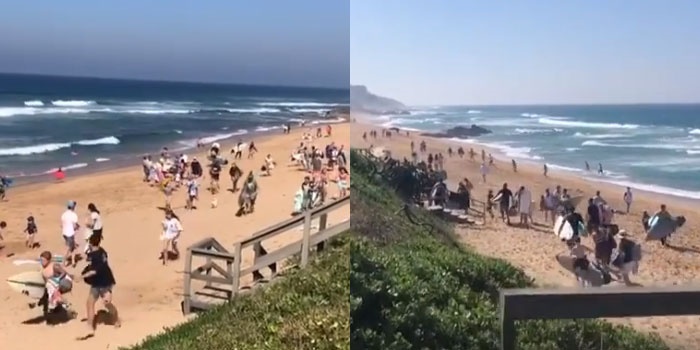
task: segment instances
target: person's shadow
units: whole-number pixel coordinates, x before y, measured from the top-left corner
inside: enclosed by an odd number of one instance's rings
[[[666,248],[673,250],[680,253],[687,253],[700,254],[700,250],[694,247],[675,246],[667,243]]]

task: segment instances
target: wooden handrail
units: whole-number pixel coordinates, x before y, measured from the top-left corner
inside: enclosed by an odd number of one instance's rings
[[[274,277],[277,263],[290,258],[300,253],[301,258],[300,267],[304,267],[308,264],[311,247],[316,246],[318,252],[322,249],[325,241],[337,235],[350,229],[350,219],[346,220],[327,228],[329,213],[350,204],[350,198],[346,196],[323,206],[314,209],[257,232],[250,237],[235,243],[232,251],[227,251],[214,237],[209,237],[196,242],[187,249],[187,256],[185,260],[185,267],[183,313],[188,314],[193,308],[204,309],[211,307],[215,304],[192,299],[192,280],[205,281],[208,288],[213,288],[213,284],[221,284],[230,286],[227,299],[231,300],[237,296],[240,289],[241,278],[252,273],[256,281],[258,276],[262,277],[258,271],[263,268],[270,267]],[[268,252],[261,245],[262,241],[272,238],[301,225],[304,227],[301,239],[278,249]],[[249,247],[253,248],[254,260],[251,266],[243,267],[242,260],[244,249]],[[193,257],[207,258],[206,264],[193,268]],[[317,232],[311,233],[312,221],[318,218],[319,228]],[[226,265],[226,270],[218,265],[214,260],[224,261]],[[222,276],[211,276],[212,271]]]

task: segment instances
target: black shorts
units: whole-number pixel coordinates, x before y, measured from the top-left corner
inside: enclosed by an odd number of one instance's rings
[[[102,228],[97,230],[92,230],[92,236],[98,236],[100,239],[101,241],[103,238],[103,230]]]
[[[589,264],[590,264],[588,260],[585,258],[578,258],[574,260],[573,264],[573,268],[575,269],[588,270]]]

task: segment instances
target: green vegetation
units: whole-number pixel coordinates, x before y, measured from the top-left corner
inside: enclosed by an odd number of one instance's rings
[[[311,260],[307,268],[290,272],[285,276],[249,295],[240,297],[233,302],[204,313],[193,320],[146,339],[143,343],[129,349],[136,350],[203,350],[308,349],[325,350],[348,349],[350,328],[348,299],[349,293],[347,278],[350,272],[348,263],[350,251],[349,237],[345,235],[331,242],[330,247],[319,256]]]
[[[351,242],[350,290],[351,294],[351,345],[357,349],[499,349],[500,334],[497,310],[499,288],[532,287],[534,282],[521,271],[504,261],[481,256],[462,247],[454,238],[451,228],[447,224],[415,209],[416,218],[412,220],[400,212],[404,202],[396,194],[408,199],[415,196],[409,189],[419,188],[424,179],[416,179],[416,170],[405,164],[397,164],[391,169],[377,169],[377,163],[353,150],[351,158],[353,172],[352,187],[352,227],[357,236]],[[530,321],[517,323],[519,349],[546,350],[577,349],[616,350],[669,349],[657,336],[638,333],[630,328],[595,320],[559,321]],[[437,226],[441,229],[429,233],[428,226]]]

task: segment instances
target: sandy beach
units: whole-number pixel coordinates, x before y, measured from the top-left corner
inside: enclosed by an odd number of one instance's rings
[[[158,257],[161,247],[160,237],[163,214],[164,194],[144,184],[141,165],[79,176],[69,176],[66,181],[57,184],[52,181],[9,188],[8,201],[0,203],[0,219],[8,223],[0,249],[0,275],[2,279],[32,268],[27,266],[14,266],[13,259],[35,259],[42,250],[49,250],[59,255],[65,252],[60,231],[60,217],[68,200],[76,200],[81,224],[86,220],[88,203],[94,202],[101,212],[104,223],[104,248],[108,252],[117,283],[114,290],[114,303],[119,309],[122,325],[120,329],[100,324],[94,338],[83,341],[75,340],[86,332],[85,317],[85,303],[89,286],[77,280],[72,291],[67,297],[79,315],[69,322],[53,326],[31,322],[42,314],[40,308],[29,309],[27,305],[31,300],[10,290],[6,283],[0,283],[0,297],[5,305],[0,320],[0,348],[17,350],[42,348],[64,349],[114,349],[136,343],[147,336],[187,320],[180,312],[184,258],[162,267]],[[259,151],[253,159],[246,159],[247,151],[238,163],[245,174],[252,169],[257,175],[266,155],[270,154],[277,164],[270,177],[259,177],[260,190],[254,214],[236,217],[238,195],[224,190],[230,187],[227,166],[221,177],[222,192],[217,195],[218,208],[210,208],[213,196],[205,190],[208,179],[201,182],[199,210],[184,211],[185,190],[181,188],[173,194],[173,206],[185,229],[178,245],[182,251],[197,240],[213,236],[226,247],[260,230],[290,217],[294,195],[306,174],[290,163],[290,153],[302,140],[302,133],[318,126],[308,126],[304,128],[294,127],[290,134],[269,135],[254,140]],[[350,124],[333,124],[333,135],[313,141],[313,146],[324,147],[332,141],[337,145],[344,145],[349,156]],[[42,246],[32,251],[24,247],[24,229],[28,215],[35,216],[39,231],[37,238]],[[298,237],[284,235],[269,243],[268,249],[283,245]],[[229,150],[238,137],[221,142],[224,155],[230,160]],[[349,208],[329,218],[330,224],[347,218],[350,213]],[[339,190],[332,182],[329,188],[329,196],[336,196]],[[193,150],[189,154],[205,160],[203,151]],[[79,274],[85,263],[81,262],[72,272]],[[251,142],[251,134],[240,137],[245,142]]]
[[[517,174],[513,170],[509,160],[495,151],[476,144],[460,143],[447,140],[422,137],[418,131],[411,131],[409,137],[403,132],[390,138],[362,139],[362,133],[371,130],[381,131],[381,127],[363,123],[353,124],[351,141],[354,147],[382,147],[389,150],[394,158],[410,158],[410,141],[414,141],[417,147],[421,140],[426,140],[428,153],[442,152],[445,157],[444,167],[448,174],[449,182],[455,184],[466,176],[474,185],[473,198],[485,200],[488,189],[498,191],[505,181],[514,192],[522,185],[528,187],[537,203],[547,187],[553,190],[557,184],[572,191],[581,191],[586,198],[592,197],[597,190],[614,208],[624,211],[623,194],[626,188],[605,183],[587,180],[570,173],[550,169],[547,178],[543,174],[542,164],[519,162]],[[632,275],[631,280],[645,286],[691,285],[700,283],[700,219],[700,211],[695,200],[644,192],[632,189],[635,198],[629,215],[615,215],[614,222],[631,234],[634,240],[643,244],[643,258],[638,275]],[[544,221],[544,213],[536,211],[533,218],[537,224],[530,229],[508,226],[497,219],[475,229],[463,227],[457,229],[465,244],[484,254],[505,259],[524,270],[541,286],[560,287],[577,285],[574,276],[559,265],[554,256],[566,250],[566,246],[552,234],[551,223]],[[629,324],[642,331],[656,332],[674,348],[696,348],[700,338],[700,316],[688,317],[661,317],[618,319],[613,321]],[[665,203],[672,215],[684,215],[689,221],[671,238],[669,247],[663,247],[657,242],[643,242],[645,237],[641,223],[641,214],[645,210],[651,213],[657,211],[661,203]],[[479,167],[481,162],[480,155],[482,149],[494,155],[496,162],[487,177],[486,183],[482,183]],[[452,147],[455,152],[460,145],[467,153],[463,159],[458,156],[448,157],[447,148]],[[472,146],[477,154],[475,162],[469,160],[468,153]],[[591,238],[584,238],[584,245],[594,247]],[[604,288],[624,286],[614,281]],[[585,207],[580,205],[578,211],[585,215]],[[361,120],[363,116],[352,116]]]

